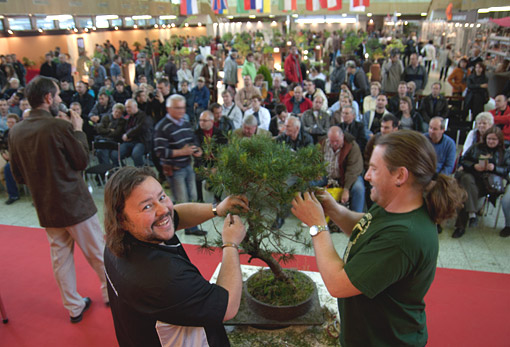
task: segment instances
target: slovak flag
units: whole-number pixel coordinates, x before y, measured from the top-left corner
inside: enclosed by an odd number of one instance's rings
[[[365,7],[369,7],[369,0],[350,0],[350,11],[361,12],[365,11]]]
[[[211,6],[213,11],[217,14],[224,14],[227,9],[227,4],[226,0],[212,0],[212,4]]]
[[[197,0],[181,0],[180,9],[181,16],[182,15],[189,15],[198,14],[198,7]]]

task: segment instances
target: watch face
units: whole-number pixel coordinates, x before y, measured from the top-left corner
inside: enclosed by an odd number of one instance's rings
[[[312,236],[316,236],[318,233],[318,227],[316,225],[312,225],[314,226],[310,227],[310,235]]]

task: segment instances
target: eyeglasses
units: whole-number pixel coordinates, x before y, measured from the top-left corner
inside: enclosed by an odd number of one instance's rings
[[[186,109],[186,107],[172,107],[170,108],[177,109]]]

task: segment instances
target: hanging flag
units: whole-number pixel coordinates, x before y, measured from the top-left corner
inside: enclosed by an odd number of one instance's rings
[[[297,0],[280,0],[279,3],[279,9],[282,11],[293,11],[297,10]]]
[[[306,9],[309,11],[316,11],[321,9],[321,1],[319,0],[306,0]]]
[[[181,12],[181,15],[187,15],[198,14],[198,9],[197,0],[181,0],[181,4],[180,8]]]
[[[236,9],[237,13],[247,13],[247,12],[244,7],[245,5],[245,0],[237,0],[237,7]]]
[[[255,10],[257,9],[256,5],[256,1],[258,0],[244,0],[244,9],[247,10]]]
[[[227,5],[226,0],[212,0],[212,2],[211,6],[213,11],[217,14],[222,14],[226,13],[227,9]]]
[[[329,11],[336,11],[342,9],[342,0],[327,0],[327,7]]]
[[[365,8],[369,6],[369,0],[350,0],[350,10],[352,11],[361,12],[365,11]]]
[[[262,0],[263,4],[262,3],[262,7],[259,11],[259,12],[264,13],[270,13],[271,11],[271,0]]]

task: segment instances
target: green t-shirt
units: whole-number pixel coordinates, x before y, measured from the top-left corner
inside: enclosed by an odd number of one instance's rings
[[[375,203],[366,215],[358,222],[354,228],[344,256],[345,268],[346,273],[351,282],[363,294],[338,300],[341,323],[341,333],[340,340],[343,347],[358,346],[425,346],[428,338],[426,322],[424,297],[434,279],[439,246],[436,226],[429,216],[425,205],[411,212],[397,214],[387,212]]]

